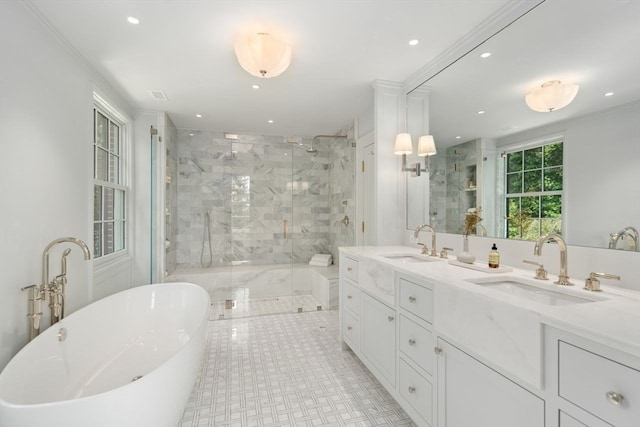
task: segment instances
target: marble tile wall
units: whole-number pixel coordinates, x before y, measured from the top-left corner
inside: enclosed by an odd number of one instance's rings
[[[218,132],[177,130],[177,221],[176,228],[177,268],[194,268],[249,264],[258,265],[305,263],[316,253],[328,253],[341,244],[352,244],[353,232],[347,227],[338,230],[336,222],[347,214],[353,218],[353,173],[349,174],[349,162],[353,162],[355,148],[341,140],[343,147],[334,152],[337,144],[333,141],[321,141],[314,143],[317,153],[306,152],[312,138],[301,138],[302,146],[287,143],[285,137],[240,135],[236,141],[227,140]],[[338,244],[333,245],[332,240],[340,240]]]

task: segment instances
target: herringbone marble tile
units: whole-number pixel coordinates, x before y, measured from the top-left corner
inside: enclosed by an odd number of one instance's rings
[[[208,333],[209,342],[201,373],[183,415],[181,427],[223,426],[228,427],[277,427],[291,426],[312,427],[321,426],[360,427],[381,426],[408,427],[414,425],[405,413],[351,351],[340,351],[338,339],[338,310],[294,314],[281,314],[210,322]]]

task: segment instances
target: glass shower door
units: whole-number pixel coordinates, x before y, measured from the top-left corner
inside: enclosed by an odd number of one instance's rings
[[[292,222],[292,146],[282,142],[281,138],[262,137],[263,141],[258,142],[239,140],[232,142],[233,158],[230,162],[231,186],[230,208],[231,216],[231,247],[230,257],[233,297],[233,317],[243,317],[292,311],[292,291],[293,287],[292,264],[292,231],[294,226]]]

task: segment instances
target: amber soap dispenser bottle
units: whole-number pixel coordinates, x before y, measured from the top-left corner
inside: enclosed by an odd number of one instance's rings
[[[497,268],[499,267],[500,259],[500,255],[497,249],[497,247],[495,243],[494,243],[489,253],[488,260],[488,267],[491,268]]]

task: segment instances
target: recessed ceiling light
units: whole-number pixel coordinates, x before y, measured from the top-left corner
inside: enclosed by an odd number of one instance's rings
[[[608,92],[603,95],[607,97],[614,95],[614,92]]]
[[[273,124],[275,122],[272,120],[268,120],[269,125],[270,124]]]
[[[456,136],[455,139],[461,139],[461,136]]]
[[[478,114],[485,114],[485,111],[483,110],[481,110],[476,113]]]
[[[417,39],[413,39],[408,42],[408,43],[410,46],[414,46],[418,44],[419,44],[419,40]]]
[[[128,22],[135,25],[139,24],[139,19],[129,16],[127,19]]]
[[[189,133],[189,136],[194,136],[194,133]]]
[[[200,114],[196,114],[197,119],[198,118],[202,118],[202,115]]]
[[[491,53],[489,52],[485,52],[481,54],[480,57],[483,58],[487,58],[491,56]]]
[[[255,89],[260,89],[260,86],[258,84],[254,84],[250,86],[252,87],[250,88]]]

